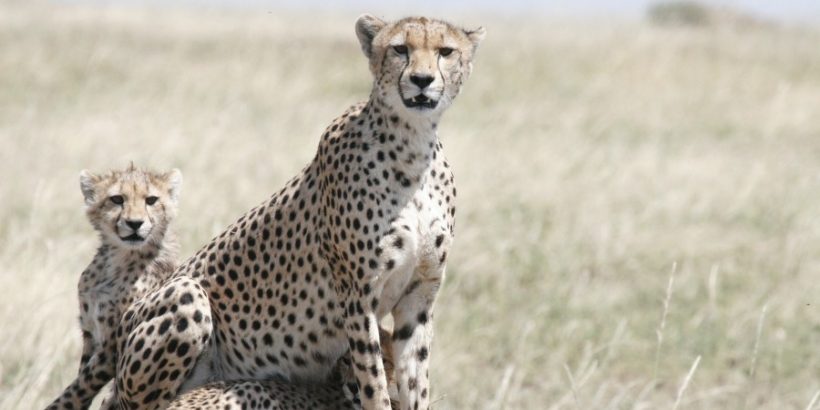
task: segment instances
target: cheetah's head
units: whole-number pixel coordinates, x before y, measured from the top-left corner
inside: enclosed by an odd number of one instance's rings
[[[389,23],[368,14],[359,17],[356,23],[356,32],[363,51],[369,60],[369,66],[374,78],[374,93],[388,105],[399,112],[415,116],[439,116],[458,94],[463,83],[471,73],[473,58],[478,45],[485,35],[485,29],[465,30],[443,21],[421,17],[412,17]]]
[[[124,171],[112,171],[102,174],[94,174],[84,169],[80,174],[80,185],[85,200],[87,216],[94,227],[102,236],[104,242],[113,246],[137,249],[148,243],[160,244],[163,239],[169,223],[175,218],[182,179],[181,171],[175,169],[165,173],[157,173],[136,168],[132,165]]]

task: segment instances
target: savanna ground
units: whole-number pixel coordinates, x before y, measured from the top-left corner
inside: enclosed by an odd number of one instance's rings
[[[437,312],[432,374],[437,408],[652,409],[800,409],[820,407],[820,45],[820,30],[772,25],[661,28],[640,22],[451,16],[456,20],[489,29],[472,78],[440,127],[459,187],[457,237]],[[158,168],[180,167],[186,176],[178,227],[186,256],[279,187],[311,158],[323,127],[349,105],[367,96],[370,79],[352,29],[355,13],[312,16],[295,12],[90,9],[73,6],[32,6],[19,2],[0,5],[0,342],[0,409],[40,409],[73,378],[80,351],[75,285],[97,242],[83,215],[77,172],[126,166],[129,161]]]

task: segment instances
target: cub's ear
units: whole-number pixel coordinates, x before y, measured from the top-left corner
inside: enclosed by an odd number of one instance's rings
[[[168,187],[168,192],[170,197],[172,201],[176,202],[178,201],[181,190],[183,178],[180,170],[175,168],[168,172],[163,175],[164,179],[167,181]]]
[[[96,185],[99,179],[99,177],[93,174],[87,170],[82,170],[79,176],[80,182],[80,186],[84,199],[86,205],[89,206],[93,204],[95,200]]]
[[[369,14],[362,14],[357,20],[355,26],[356,34],[359,40],[363,52],[368,59],[371,57],[373,41],[377,34],[385,27],[386,23],[382,20]]]
[[[479,27],[473,30],[463,30],[469,39],[472,43],[473,47],[473,51],[475,51],[480,43],[485,37],[486,31],[484,27]]]

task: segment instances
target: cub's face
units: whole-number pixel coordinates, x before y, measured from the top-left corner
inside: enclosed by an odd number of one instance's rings
[[[148,243],[160,243],[165,235],[167,227],[176,214],[178,197],[182,179],[180,171],[175,169],[166,173],[156,173],[137,169],[132,166],[123,171],[110,171],[104,174],[93,174],[85,170],[80,173],[80,186],[85,199],[87,217],[94,228],[102,234],[103,241],[111,245],[137,249]]]
[[[485,34],[484,28],[468,31],[442,21],[419,17],[406,18],[390,24],[370,15],[363,15],[356,21],[356,31],[364,53],[369,59],[371,71],[375,79],[375,90],[379,98],[394,109],[412,116],[437,116],[449,107],[472,70],[472,60],[477,47]]]

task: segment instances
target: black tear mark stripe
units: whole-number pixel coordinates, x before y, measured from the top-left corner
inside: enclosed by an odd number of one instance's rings
[[[442,80],[442,94],[444,94],[446,90],[446,86],[447,82],[446,83],[446,78],[442,72],[440,59],[443,58],[439,53],[437,60],[436,61],[437,69]],[[441,99],[441,96],[438,98]]]
[[[410,63],[410,58],[409,53],[405,59],[405,63],[402,69],[401,69],[397,84],[398,92],[401,100],[405,100],[405,98],[403,94],[401,85],[402,83],[403,76]],[[406,38],[405,36],[405,40],[406,42]]]

